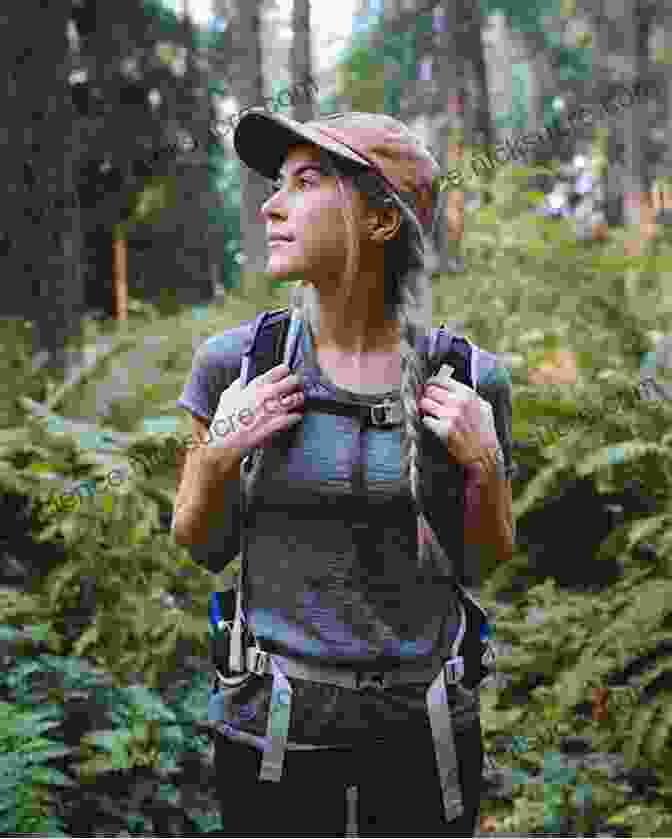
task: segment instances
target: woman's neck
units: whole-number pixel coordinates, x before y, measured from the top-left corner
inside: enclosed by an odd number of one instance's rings
[[[326,341],[323,331],[322,319],[318,335],[311,335],[316,360],[322,372],[336,386],[351,392],[366,395],[391,391],[399,388],[401,381],[401,363],[399,327],[396,323],[396,336],[389,326],[385,332],[379,327],[375,333],[367,332],[363,333],[353,330],[337,332],[335,341],[333,331],[327,330]]]
[[[350,306],[348,311],[338,310],[328,305],[328,301],[322,300],[320,305],[319,328],[314,340],[316,349],[357,356],[398,351],[400,338],[400,327],[397,319],[387,319],[378,312],[368,311],[362,306]]]

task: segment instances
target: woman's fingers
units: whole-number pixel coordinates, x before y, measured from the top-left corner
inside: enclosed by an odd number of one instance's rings
[[[424,413],[434,416],[438,418],[442,418],[442,413],[445,409],[443,404],[435,400],[428,397],[424,397],[419,401],[419,406]]]
[[[296,374],[291,373],[289,367],[285,364],[281,364],[274,367],[252,380],[256,384],[264,386],[287,382],[288,381],[294,386],[298,385],[302,378]]]
[[[284,363],[271,368],[256,378],[260,384],[265,384],[277,382],[286,377],[290,373],[288,366]]]
[[[215,418],[211,426],[219,437],[227,437],[214,445],[239,445],[242,449],[264,444],[277,431],[284,430],[301,420],[304,400],[302,375],[292,374],[286,364],[281,364],[252,379],[244,388],[239,378],[222,394]]]
[[[302,407],[303,403],[303,394],[289,394],[279,398],[267,397],[263,402],[260,409],[263,414],[268,415],[273,415],[281,413],[286,413],[292,410]]]

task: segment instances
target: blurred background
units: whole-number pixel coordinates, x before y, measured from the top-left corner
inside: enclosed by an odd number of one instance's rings
[[[445,172],[460,166],[473,175],[470,156],[522,135],[554,130],[582,105],[592,111],[569,136],[531,144],[518,163],[556,165],[538,176],[533,186],[550,195],[546,213],[574,217],[579,237],[606,237],[609,226],[633,226],[633,241],[652,236],[665,177],[670,175],[672,120],[670,12],[663,0],[614,3],[565,0],[462,0],[444,3],[409,0],[269,2],[125,0],[113,9],[91,0],[42,4],[33,0],[3,13],[6,74],[2,164],[7,200],[0,231],[4,276],[18,279],[0,305],[0,315],[30,321],[36,360],[68,365],[65,344],[80,332],[83,317],[125,319],[136,302],[188,304],[211,302],[216,294],[241,286],[241,274],[262,274],[266,258],[263,226],[257,224],[257,211],[267,187],[261,178],[241,168],[233,153],[230,131],[223,137],[222,122],[241,108],[271,96],[275,108],[301,119],[345,109],[383,111],[409,123],[434,150]],[[441,272],[462,267],[461,243],[465,210],[489,200],[487,166],[481,165],[479,182],[445,196],[444,222],[436,233],[434,264]],[[315,78],[316,96],[286,96],[307,78]],[[37,20],[49,37],[39,49],[33,44]]]

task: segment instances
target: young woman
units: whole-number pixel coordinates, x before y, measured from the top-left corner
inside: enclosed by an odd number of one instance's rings
[[[460,541],[505,560],[513,552],[510,379],[493,355],[477,348],[479,392],[447,377],[425,380],[417,338],[430,328],[431,286],[424,268],[424,241],[433,224],[440,182],[436,161],[404,124],[381,114],[346,113],[303,124],[259,109],[247,113],[237,126],[233,142],[242,161],[276,183],[261,211],[270,243],[268,270],[274,279],[298,281],[292,302],[287,361],[241,387],[241,356],[251,328],[248,322],[207,340],[195,354],[192,372],[178,403],[193,415],[193,434],[202,443],[186,456],[176,501],[173,529],[179,545],[209,545],[226,554],[225,535],[238,492],[241,460],[253,448],[262,446],[263,456],[253,470],[245,544],[244,610],[248,624],[272,664],[212,692],[209,717],[215,726],[215,762],[226,836],[345,836],[347,787],[356,786],[359,836],[473,836],[478,814],[483,754],[478,691],[444,679],[443,665],[453,655],[460,626],[460,609],[445,582],[448,552],[440,550],[420,501],[429,493],[425,478],[433,472],[434,507]],[[387,399],[399,408],[382,427],[328,411],[330,401],[360,406],[362,414]],[[303,410],[305,398],[322,400],[326,410]],[[284,741],[274,723],[290,710]],[[431,704],[441,693],[445,709]]]

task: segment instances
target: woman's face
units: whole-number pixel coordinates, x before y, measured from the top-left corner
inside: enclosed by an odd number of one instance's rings
[[[269,259],[267,270],[275,280],[301,280],[305,283],[311,283],[321,291],[333,290],[340,282],[345,269],[347,253],[347,232],[341,208],[341,197],[335,177],[327,174],[321,168],[318,148],[307,144],[294,147],[289,151],[280,172],[275,192],[261,208],[269,241]],[[361,203],[355,191],[355,207],[358,219]],[[273,236],[288,236],[290,240],[274,241]]]

